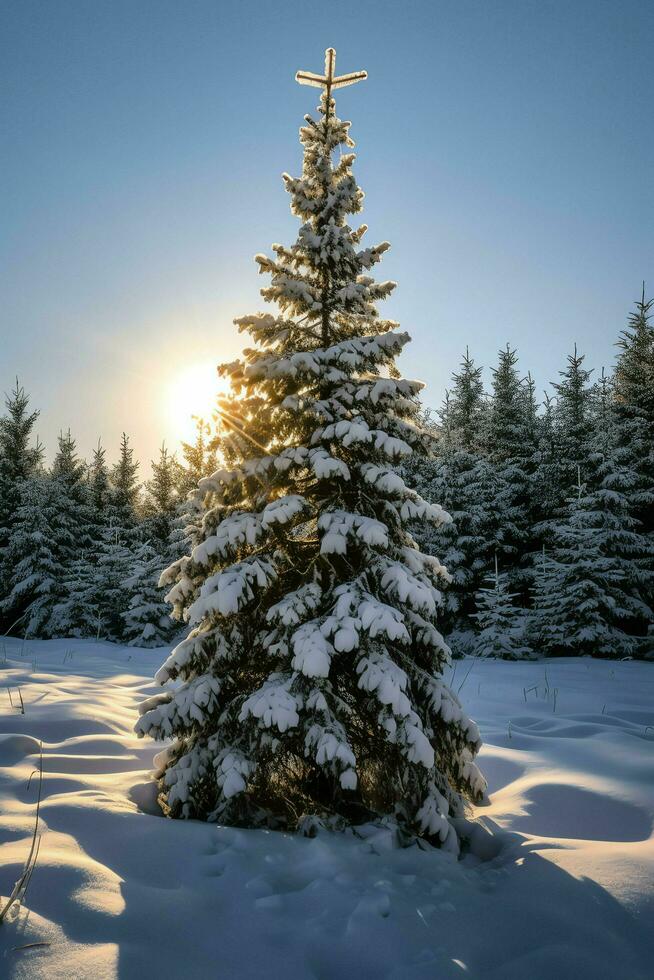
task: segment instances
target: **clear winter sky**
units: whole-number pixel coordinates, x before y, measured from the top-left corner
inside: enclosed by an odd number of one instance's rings
[[[184,406],[170,408],[177,379],[194,366],[233,358],[243,346],[232,317],[264,307],[253,255],[276,241],[292,242],[297,229],[279,176],[284,171],[298,174],[302,159],[296,135],[304,113],[315,109],[318,92],[293,82],[297,68],[321,71],[326,46],[337,48],[337,71],[368,69],[369,80],[339,94],[337,109],[352,121],[370,241],[392,241],[379,274],[400,284],[384,313],[400,320],[414,340],[400,363],[406,375],[427,381],[426,403],[437,406],[466,344],[486,367],[507,341],[519,348],[523,370],[531,369],[541,387],[556,376],[575,340],[594,367],[612,364],[614,341],[645,278],[654,293],[652,168],[653,164],[654,4],[649,0],[309,0],[278,2],[223,0],[6,0],[0,7],[0,317],[0,388],[7,391],[17,373],[43,414],[38,429],[51,454],[58,430],[70,426],[86,456],[100,435],[114,458],[121,430],[126,429],[145,464],[163,438],[174,444]]]

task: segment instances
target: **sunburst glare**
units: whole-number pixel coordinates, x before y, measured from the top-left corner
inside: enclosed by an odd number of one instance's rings
[[[177,441],[193,442],[196,431],[194,417],[199,417],[209,421],[215,408],[217,397],[227,391],[229,386],[228,382],[217,374],[216,363],[209,361],[185,366],[169,383],[166,390],[166,409],[169,427]]]

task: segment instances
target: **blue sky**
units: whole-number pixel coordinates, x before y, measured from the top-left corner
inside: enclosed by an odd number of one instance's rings
[[[370,240],[392,241],[380,274],[400,284],[383,312],[401,322],[414,338],[401,363],[404,373],[428,382],[424,401],[437,406],[467,343],[480,364],[491,366],[497,349],[510,341],[542,387],[558,373],[575,341],[595,368],[613,363],[615,340],[644,278],[654,286],[652,159],[654,5],[648,0],[478,0],[274,3],[195,0],[21,1],[0,7],[1,173],[0,289],[2,325],[1,389],[7,391],[17,373],[43,414],[38,431],[51,451],[59,429],[70,426],[85,456],[101,436],[112,457],[125,428],[145,463],[163,439],[174,444],[184,404],[170,405],[176,379],[193,367],[235,357],[242,345],[231,319],[263,307],[253,255],[276,241],[292,241],[297,230],[279,174],[300,172],[297,131],[305,112],[314,111],[317,93],[293,82],[296,69],[321,70],[325,47],[336,47],[340,72],[367,68],[370,79],[338,95],[338,114],[352,120]]]

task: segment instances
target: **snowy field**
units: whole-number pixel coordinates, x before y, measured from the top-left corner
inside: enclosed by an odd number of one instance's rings
[[[0,927],[0,977],[52,980],[131,978],[232,978],[442,980],[446,978],[636,980],[654,977],[654,712],[654,664],[583,659],[527,663],[460,661],[452,684],[483,731],[481,766],[489,781],[490,806],[477,808],[472,852],[459,861],[439,851],[396,847],[390,830],[367,826],[360,835],[323,833],[314,838],[169,821],[158,816],[149,768],[158,746],[132,737],[137,702],[156,690],[150,679],[166,653],[72,641],[6,642],[0,660],[0,892],[7,897],[30,849],[38,780],[28,781],[43,741],[42,838],[37,866],[19,916]]]

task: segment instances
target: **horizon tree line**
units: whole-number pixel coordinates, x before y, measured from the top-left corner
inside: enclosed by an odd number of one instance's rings
[[[488,393],[481,372],[467,348],[438,414],[427,421],[434,437],[430,454],[402,464],[402,472],[424,497],[440,502],[453,521],[437,526],[415,521],[412,531],[421,548],[441,559],[453,580],[445,590],[441,624],[454,653],[518,658],[542,655],[653,656],[654,581],[654,332],[644,291],[617,342],[618,359],[612,376],[603,370],[595,380],[575,345],[550,394],[539,405],[531,373],[521,377],[516,352],[508,346],[500,350]],[[0,420],[0,632],[33,637],[86,636],[147,646],[168,644],[179,631],[158,586],[159,572],[184,553],[197,513],[192,493],[218,466],[217,439],[209,424],[198,418],[195,443],[181,443],[181,460],[162,443],[149,480],[138,481],[139,463],[124,432],[116,463],[110,466],[100,441],[88,462],[80,459],[70,430],[60,434],[52,466],[44,465],[44,446],[33,435],[39,411],[30,411],[28,395],[18,381],[5,399],[6,413]]]
[[[552,395],[538,405],[532,375],[520,376],[516,351],[508,346],[499,351],[490,392],[485,392],[481,371],[467,349],[438,415],[433,453],[426,460],[409,460],[405,469],[423,496],[440,501],[453,521],[433,529],[416,523],[413,533],[422,548],[440,557],[453,579],[445,595],[443,623],[453,649],[479,655],[518,658],[542,655],[654,656],[654,332],[651,322],[652,300],[646,302],[644,290],[617,341],[618,357],[612,376],[602,370],[595,380],[575,344]]]

